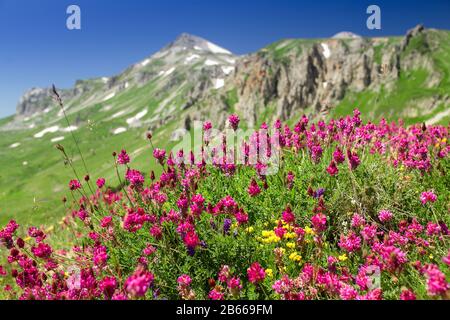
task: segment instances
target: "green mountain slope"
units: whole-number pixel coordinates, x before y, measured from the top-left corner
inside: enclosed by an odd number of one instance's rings
[[[280,118],[294,123],[303,112],[318,118],[346,115],[357,106],[368,120],[379,120],[382,116],[392,121],[402,117],[406,123],[423,122],[448,125],[450,118],[450,32],[416,27],[404,37],[366,39],[357,37],[349,38],[282,40],[252,54],[239,57],[200,38],[184,34],[162,50],[113,77],[78,81],[73,88],[60,91],[66,107],[69,125],[63,115],[62,110],[53,102],[50,89],[34,89],[21,98],[16,116],[0,120],[0,223],[12,218],[28,223],[49,224],[64,214],[62,196],[71,197],[67,190],[67,183],[73,176],[72,170],[65,164],[61,153],[54,147],[57,143],[62,144],[82,176],[85,172],[72,137],[73,132],[85,158],[92,179],[105,176],[109,185],[115,187],[119,182],[111,169],[113,163],[112,152],[125,148],[133,156],[136,169],[146,169],[151,148],[145,138],[146,132],[151,131],[157,145],[169,148],[177,144],[179,139],[192,128],[192,121],[209,119],[223,124],[228,114],[237,113],[242,119],[242,125],[249,127]]]

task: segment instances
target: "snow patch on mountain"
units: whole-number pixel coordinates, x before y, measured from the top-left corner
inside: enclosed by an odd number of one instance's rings
[[[58,142],[64,140],[64,136],[59,136],[61,137],[56,137],[52,139],[51,138],[51,142]]]
[[[21,143],[17,142],[19,143],[14,143],[10,145],[10,149],[11,148],[13,149],[18,147],[22,144]]]
[[[323,49],[323,54],[326,59],[327,59],[331,56],[331,52],[329,48],[328,44],[324,43],[321,43],[321,45]]]
[[[225,83],[224,79],[214,79],[214,88],[217,89],[221,88],[223,87]]]
[[[212,66],[217,65],[220,63],[214,60],[208,59],[205,61],[205,65],[208,66]]]
[[[134,123],[138,121],[146,115],[148,111],[147,109],[144,110],[138,113],[133,117],[127,119],[126,121],[129,125]]]
[[[109,94],[102,100],[105,101],[106,101],[114,97],[116,93],[114,92],[113,92]]]
[[[115,135],[126,132],[128,130],[124,127],[120,127],[116,129],[113,131],[113,134]]]
[[[206,42],[206,44],[209,50],[214,53],[219,54],[227,54],[229,55],[233,54],[229,51],[214,44],[210,42]]]
[[[46,128],[43,130],[39,132],[34,135],[34,138],[41,138],[48,133],[54,133],[58,131],[59,130],[59,126],[57,125],[54,126]]]

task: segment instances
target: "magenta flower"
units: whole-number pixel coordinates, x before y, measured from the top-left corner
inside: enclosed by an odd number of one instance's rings
[[[204,121],[203,128],[204,131],[208,131],[208,130],[212,129],[212,123],[208,121],[206,121],[205,123]]]
[[[251,283],[256,284],[263,281],[264,280],[266,275],[265,271],[258,262],[254,262],[247,270],[248,279]]]
[[[121,152],[118,156],[117,159],[117,163],[121,165],[125,165],[129,163],[130,162],[130,158],[126,151],[125,150],[121,150]]]
[[[231,115],[230,115],[228,120],[230,125],[233,130],[237,130],[240,120],[240,119],[237,115],[233,114]]]
[[[336,163],[339,164],[343,163],[345,161],[345,157],[340,148],[336,148],[336,149],[333,154],[333,158]]]
[[[420,199],[423,205],[427,204],[429,202],[433,203],[437,200],[437,196],[431,191],[426,191],[421,194]]]
[[[335,176],[339,171],[337,167],[335,162],[333,161],[332,161],[326,170],[331,176]]]
[[[427,290],[429,295],[432,296],[442,295],[446,293],[450,286],[446,279],[445,275],[439,270],[438,266],[433,264],[429,264],[425,266],[424,270],[427,280]]]
[[[235,214],[235,217],[239,225],[241,225],[247,223],[249,218],[247,214],[244,211],[240,210]]]
[[[166,151],[162,149],[156,148],[153,151],[153,157],[159,161],[161,163],[163,163],[165,159],[166,155]]]
[[[49,258],[52,253],[52,248],[48,245],[41,242],[36,246],[31,248],[31,251],[36,257],[45,259]]]
[[[179,276],[177,280],[177,281],[180,286],[189,287],[192,281],[191,277],[188,275],[184,274],[180,276]]]
[[[105,179],[103,178],[99,178],[96,182],[97,187],[100,189],[105,185]]]
[[[248,192],[251,197],[254,197],[260,194],[261,190],[258,184],[255,180],[256,179],[252,179],[252,180],[249,187],[248,188]]]
[[[384,223],[390,221],[392,219],[393,215],[390,211],[386,210],[383,210],[379,212],[378,217],[380,221]]]
[[[288,224],[295,222],[295,216],[290,207],[288,206],[284,212],[283,210],[282,217],[283,221]]]
[[[323,213],[319,213],[315,215],[310,219],[314,228],[317,232],[321,232],[325,230],[326,228],[327,218]]]
[[[81,188],[81,185],[79,181],[75,179],[69,182],[69,188],[72,192],[73,191],[77,190]]]
[[[353,153],[348,150],[347,152],[347,156],[349,161],[349,165],[351,170],[355,170],[360,164],[361,161],[360,160],[357,154],[358,153]]]
[[[405,290],[407,289],[403,290],[402,291],[400,295],[400,300],[416,300],[416,296],[412,290]]]
[[[361,238],[358,236],[353,232],[351,232],[349,236],[345,237],[346,236],[341,236],[339,243],[339,247],[349,252],[353,252],[359,250],[361,247]]]
[[[113,298],[112,297],[113,295],[115,290],[117,287],[117,281],[115,277],[107,276],[108,277],[104,277],[99,283],[99,287],[100,289],[104,294],[107,299]]]
[[[130,182],[132,186],[142,186],[144,182],[144,178],[143,176],[138,170],[128,169],[126,173],[126,174],[125,178]]]
[[[217,289],[215,288],[209,292],[208,297],[212,300],[223,300],[224,298],[224,294]]]
[[[104,228],[108,227],[112,225],[112,216],[107,216],[103,217],[100,223],[101,227]]]
[[[143,297],[153,283],[154,279],[154,275],[150,272],[142,269],[138,269],[125,281],[124,287],[127,293],[134,297]]]

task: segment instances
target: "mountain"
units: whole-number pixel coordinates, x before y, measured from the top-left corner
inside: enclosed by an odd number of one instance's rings
[[[363,38],[345,31],[327,39],[287,39],[279,41],[248,55],[238,56],[223,48],[197,36],[183,34],[156,53],[131,66],[118,75],[77,81],[71,89],[58,89],[64,102],[69,123],[65,120],[63,112],[54,101],[49,88],[32,88],[19,101],[15,116],[0,120],[0,166],[8,169],[0,172],[0,222],[16,215],[39,222],[51,217],[63,206],[58,199],[65,194],[66,184],[73,174],[70,168],[64,167],[60,154],[51,146],[61,143],[81,173],[84,169],[71,135],[75,136],[89,168],[97,175],[105,176],[112,184],[117,183],[115,176],[108,176],[112,160],[111,153],[125,147],[133,155],[133,166],[147,168],[143,153],[150,152],[144,135],[148,130],[153,132],[155,146],[172,147],[191,127],[192,121],[209,119],[223,126],[229,113],[237,113],[245,126],[251,127],[278,118],[294,122],[303,112],[316,119],[331,116],[344,116],[357,107],[372,120],[379,120],[382,116],[392,121],[402,117],[406,123],[422,122],[448,124],[450,119],[450,32],[425,28],[419,24],[402,37]]]

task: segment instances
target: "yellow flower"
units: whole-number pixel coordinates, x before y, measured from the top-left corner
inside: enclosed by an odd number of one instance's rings
[[[294,252],[290,254],[289,259],[293,261],[297,262],[301,261],[302,257],[296,252]]]
[[[281,240],[278,236],[274,235],[270,237],[271,241],[275,243],[279,242]]]
[[[434,257],[433,254],[430,254],[429,257],[430,260],[433,260]]]
[[[287,244],[286,242],[286,247],[287,247],[291,249],[295,248],[295,243],[293,242],[288,242]]]
[[[262,232],[262,236],[265,237],[269,237],[273,234],[272,233],[271,231],[263,230]]]
[[[245,232],[252,233],[254,232],[254,228],[252,227],[247,227],[245,230],[247,231]]]
[[[265,272],[268,277],[272,278],[273,276],[273,270],[269,268],[270,269],[266,269]]]
[[[31,239],[32,238],[28,236],[23,239],[26,243],[27,242],[31,240]]]
[[[348,258],[346,254],[345,253],[341,255],[337,258],[341,261],[342,262],[343,262],[347,260]]]
[[[443,138],[442,140],[442,144],[443,142],[444,144],[447,142],[447,138]]]
[[[48,233],[54,230],[54,226],[51,226],[46,229],[45,230],[46,233]]]
[[[306,234],[313,235],[315,235],[315,233],[313,229],[308,226],[307,225],[304,229]]]

